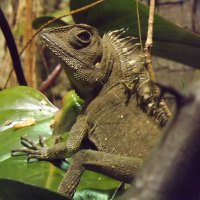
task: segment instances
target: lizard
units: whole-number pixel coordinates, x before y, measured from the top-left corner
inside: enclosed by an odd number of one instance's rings
[[[60,27],[43,29],[41,33],[41,37],[44,43],[64,64],[64,68],[72,84],[80,96],[86,100],[85,107],[81,113],[70,131],[69,136],[66,142],[56,141],[54,145],[49,147],[45,146],[43,140],[39,139],[40,146],[36,146],[29,138],[21,137],[22,143],[28,142],[30,149],[16,149],[12,150],[12,156],[17,152],[26,152],[29,161],[31,159],[46,160],[63,159],[74,156],[73,162],[67,171],[57,191],[69,199],[73,196],[82,174],[86,170],[90,170],[98,172],[123,182],[130,183],[134,178],[137,170],[141,165],[159,138],[162,128],[167,122],[169,117],[152,92],[152,84],[147,70],[145,66],[144,58],[140,43],[135,42],[136,38],[129,36],[124,37],[125,29],[121,29],[105,33],[101,38],[97,29],[89,25],[83,24],[77,24]]]

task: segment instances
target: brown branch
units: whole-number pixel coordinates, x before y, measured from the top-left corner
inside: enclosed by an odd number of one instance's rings
[[[14,72],[13,68],[12,68],[9,73],[7,79],[6,77],[6,81],[3,87],[3,89],[7,89],[6,88],[11,77],[13,72]]]
[[[155,0],[151,0],[150,3],[149,17],[148,24],[147,39],[145,45],[144,51],[145,55],[145,59],[148,72],[149,70],[150,77],[153,82],[155,82],[155,74],[153,70],[151,54],[151,49],[153,45],[153,27],[154,21],[155,5]]]
[[[46,72],[47,76],[48,75],[50,74],[47,62],[46,63],[46,59],[44,53],[44,48],[46,47],[41,47],[43,48],[39,48],[39,51],[41,55],[41,59],[44,66],[44,68]]]
[[[66,17],[70,15],[76,14],[77,13],[88,9],[95,6],[96,5],[103,2],[104,1],[106,0],[99,0],[95,2],[90,4],[83,7],[70,12],[68,14],[64,15],[61,16],[54,19],[50,20],[37,30],[32,36],[30,40],[29,40],[21,51],[20,54],[21,55],[27,47],[35,37],[42,29],[46,27],[50,24],[62,18]]]
[[[62,68],[61,64],[58,64],[53,71],[48,77],[41,85],[38,90],[41,92],[43,92],[47,90],[52,84],[58,76],[60,73],[62,69]]]
[[[150,5],[149,14],[148,25],[147,38],[144,49],[145,61],[147,70],[149,73],[150,79],[153,83],[154,82],[156,81],[155,75],[155,71],[154,73],[152,62],[151,49],[153,45],[153,28],[154,22],[155,4],[155,0],[150,0]],[[172,115],[169,109],[164,100],[163,99],[160,103],[160,104],[163,108],[168,116]],[[154,84],[152,85],[153,89],[153,95],[158,96],[159,96],[160,92],[159,88]]]

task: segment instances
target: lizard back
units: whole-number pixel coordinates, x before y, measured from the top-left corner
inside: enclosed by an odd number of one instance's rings
[[[112,63],[112,69],[106,83],[104,83],[103,87],[99,94],[88,106],[85,113],[87,116],[89,127],[88,139],[97,147],[95,148],[100,151],[127,156],[144,158],[147,155],[149,151],[155,144],[159,137],[161,130],[159,122],[154,115],[150,116],[146,111],[147,109],[151,110],[151,108],[141,108],[146,100],[152,98],[152,88],[149,79],[149,75],[144,66],[144,57],[141,51],[139,43],[135,43],[135,38],[131,37],[120,38],[125,31],[123,29],[117,31],[106,33],[102,39],[104,53],[108,57],[102,65],[107,65]],[[162,112],[160,116],[164,116]],[[149,106],[148,102],[147,100],[147,106]]]
[[[88,118],[88,122],[90,129],[88,137],[91,142],[96,146],[97,150],[105,152],[127,156],[144,158],[148,154],[150,149],[154,146],[159,137],[161,130],[159,126],[155,121],[155,119],[151,118],[138,107],[136,97],[135,95],[131,97],[126,104],[127,95],[123,85],[119,85],[118,87],[114,88],[106,93],[97,97],[87,108],[86,113]]]

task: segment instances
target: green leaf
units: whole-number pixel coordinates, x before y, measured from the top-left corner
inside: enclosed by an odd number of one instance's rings
[[[0,114],[0,153],[0,178],[8,178],[13,180],[17,180],[22,182],[47,188],[56,191],[60,181],[64,175],[64,171],[56,167],[49,162],[45,162],[43,161],[39,162],[27,163],[26,157],[22,156],[18,157],[11,157],[11,150],[17,148],[22,148],[22,145],[20,143],[20,137],[26,135],[35,142],[38,143],[38,136],[41,135],[46,137],[46,139],[52,137],[52,131],[50,128],[50,124],[53,118],[55,113],[58,109],[49,102],[44,95],[39,92],[38,91],[28,87],[18,87],[14,87],[0,92]],[[20,128],[15,128],[13,127],[21,124],[19,123],[27,122],[31,118],[35,120],[35,124],[29,126],[25,125]]]
[[[112,190],[118,188],[118,187],[120,184],[120,182],[118,181],[103,175],[102,174],[86,170],[83,174],[81,178],[81,181],[79,185],[78,186],[78,190],[88,189],[88,188],[92,189],[105,190]]]
[[[175,61],[183,63],[196,68],[200,68],[200,37],[170,22],[166,20],[162,17],[156,14],[155,18],[154,33],[154,40],[153,55],[154,55],[174,60]],[[138,37],[138,22],[136,8],[136,2],[133,0],[125,0],[121,1],[111,0],[107,0],[102,3],[83,12],[73,15],[73,17],[76,23],[84,23],[89,24],[98,28],[101,33],[104,33],[113,30],[123,28],[129,28],[128,34]],[[143,40],[146,40],[147,27],[148,21],[148,15],[149,11],[148,7],[144,6],[143,4],[139,3],[139,8],[141,29],[142,35]],[[95,1],[93,0],[83,0],[75,1],[75,0],[70,2],[70,6],[71,10],[76,9]]]
[[[19,157],[13,157],[6,160],[0,163],[0,171],[1,169],[0,178],[1,178],[20,181],[21,182],[48,189],[53,191],[57,191],[58,185],[59,187],[60,182],[63,177],[65,173],[64,171],[55,166],[51,163],[46,161],[37,161],[30,163],[28,163],[26,158],[25,156],[21,156]]]
[[[35,19],[32,23],[32,27],[35,29],[38,29],[46,23],[50,21],[51,20],[55,19],[55,17],[49,16],[41,16],[43,17],[39,17]],[[46,25],[46,29],[48,27],[56,27],[63,26],[67,25],[67,23],[60,19],[57,20],[47,26]]]
[[[63,97],[62,102],[62,107],[57,114],[55,118],[55,121],[54,134],[60,134],[65,133],[70,130],[72,126],[75,122],[78,115],[81,111],[83,107],[84,103],[84,101],[76,94],[74,90],[73,90],[71,91],[70,91]]]
[[[87,189],[89,190],[84,190],[76,193],[74,196],[73,200],[107,200],[111,199],[112,195],[116,192],[113,190],[93,190]]]
[[[22,183],[15,181],[3,179],[0,179],[0,199],[3,200],[20,200],[24,199],[29,200],[66,200],[66,198],[54,192],[48,190]]]
[[[29,200],[66,200],[66,197],[64,197],[54,192],[38,187],[27,184],[22,183],[20,182],[7,179],[0,179],[0,199],[3,200],[20,200],[24,199]],[[73,200],[108,200],[113,195],[114,191],[112,190],[108,191],[94,190],[86,190],[78,192],[74,196]]]
[[[66,7],[62,8],[64,9],[57,10],[53,12],[47,14],[47,15],[39,17],[34,20],[33,19],[32,25],[34,29],[38,29],[50,20],[54,19],[61,16],[65,15],[69,13],[69,8],[68,6]],[[47,26],[48,27],[55,27],[62,26],[73,23],[73,20],[71,16],[70,15],[61,19],[58,19],[52,23]]]
[[[49,192],[36,187],[45,188],[54,191],[56,191],[65,173],[61,168],[67,169],[70,165],[66,162],[54,162],[54,164],[46,161],[33,161],[28,164],[25,156],[11,157],[10,150],[17,148],[21,148],[20,139],[21,136],[26,135],[35,142],[37,143],[39,135],[45,136],[49,140],[50,144],[54,139],[50,125],[55,113],[58,109],[51,104],[46,98],[45,96],[36,90],[28,87],[14,87],[0,92],[0,141],[0,179],[9,179],[10,181],[3,180],[0,184],[5,185],[0,188],[0,199],[5,199],[6,195],[8,199],[20,199],[22,193],[19,191],[30,191],[26,194],[32,196],[29,198],[24,195],[24,199],[31,199],[37,195],[37,199],[41,199],[40,195],[51,195],[47,193]],[[107,199],[118,186],[120,183],[110,178],[94,172],[89,171],[85,171],[81,179],[81,181],[78,187],[78,191],[74,199]],[[65,121],[69,126],[80,111],[84,102],[76,95],[74,91],[71,91],[65,96],[63,109],[64,113],[63,122]],[[35,119],[36,123],[31,125],[23,126],[17,129],[13,127],[31,117]],[[2,189],[7,186],[9,189],[10,193],[8,196],[8,191]],[[16,181],[19,181],[23,183],[14,182]],[[58,198],[55,195],[55,200]],[[71,117],[74,119],[69,119]]]
[[[18,86],[19,87],[14,87],[0,92],[0,106],[1,104],[0,111],[1,115],[0,116],[0,144],[1,142],[0,150],[1,154],[0,157],[0,161],[10,158],[10,151],[14,148],[18,148],[22,145],[20,145],[20,140],[19,140],[21,136],[26,135],[31,138],[36,142],[39,134],[47,138],[51,136],[52,132],[50,128],[50,122],[53,118],[55,113],[58,109],[49,102],[44,95],[35,90],[31,88]],[[35,120],[35,124],[29,126],[25,126],[21,128],[14,128],[24,122],[29,122],[30,118],[31,119]]]

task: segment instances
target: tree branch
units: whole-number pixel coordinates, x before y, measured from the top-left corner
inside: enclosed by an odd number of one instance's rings
[[[48,77],[41,85],[39,88],[39,91],[43,93],[49,88],[58,76],[60,73],[62,69],[61,64],[58,64],[53,71]]]
[[[154,22],[155,4],[155,0],[151,0],[150,3],[149,15],[148,24],[147,39],[145,44],[144,51],[146,67],[148,71],[150,76],[150,80],[153,82],[157,81],[156,80],[155,73],[153,69],[152,60],[151,51],[153,44],[153,28]],[[163,99],[160,103],[160,104],[163,108],[168,116],[172,115],[169,109],[164,100]],[[160,92],[159,88],[154,84],[152,85],[153,89],[153,95],[158,96],[159,96]]]
[[[151,0],[150,2],[149,17],[148,24],[147,39],[145,45],[144,51],[146,64],[147,70],[149,71],[150,77],[153,82],[155,82],[155,74],[153,70],[151,54],[151,49],[153,45],[153,27],[154,21],[155,5],[155,0]],[[157,92],[156,93],[157,95]]]

